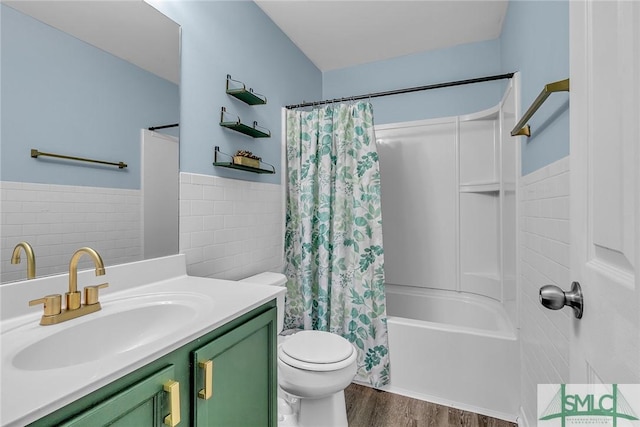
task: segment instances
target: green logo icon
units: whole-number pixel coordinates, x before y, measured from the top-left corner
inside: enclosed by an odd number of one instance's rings
[[[611,392],[597,393],[586,391],[581,393],[573,392],[568,392],[566,384],[561,384],[558,391],[551,400],[539,419],[541,421],[546,421],[555,419],[559,419],[562,427],[566,427],[566,422],[568,418],[576,418],[572,421],[579,424],[590,423],[597,419],[610,418],[610,424],[616,427],[619,419],[634,421],[640,420],[628,402],[620,391],[617,384],[613,384]]]

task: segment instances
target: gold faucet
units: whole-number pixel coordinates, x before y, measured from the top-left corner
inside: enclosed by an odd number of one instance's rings
[[[21,261],[20,253],[22,248],[27,256],[27,279],[34,279],[36,276],[36,269],[35,256],[32,248],[30,244],[26,242],[19,242],[14,248],[13,253],[11,259],[11,264],[19,264]]]
[[[69,271],[69,288],[66,294],[66,309],[61,309],[61,294],[50,295],[29,302],[30,306],[40,304],[44,304],[44,313],[41,319],[40,325],[50,325],[59,323],[101,310],[101,306],[98,299],[98,290],[102,288],[108,287],[108,283],[92,286],[84,287],[85,303],[81,305],[81,294],[77,289],[77,273],[79,261],[83,254],[88,254],[94,262],[95,268],[95,275],[100,276],[105,274],[105,270],[103,261],[99,254],[93,249],[88,247],[82,247],[75,252],[70,260]]]
[[[81,304],[81,293],[77,291],[77,273],[79,261],[83,254],[88,254],[93,260],[95,267],[95,276],[101,276],[105,274],[104,264],[102,259],[96,251],[88,247],[82,247],[75,252],[70,260],[69,269],[69,289],[66,295],[67,310],[75,310],[80,308]]]

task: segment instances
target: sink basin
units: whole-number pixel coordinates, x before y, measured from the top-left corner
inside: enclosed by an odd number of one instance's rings
[[[189,298],[152,299],[141,297],[129,300],[111,303],[115,309],[111,310],[111,306],[103,306],[103,310],[62,324],[45,328],[52,328],[65,325],[64,329],[51,330],[52,333],[27,346],[15,354],[12,360],[13,367],[23,370],[36,371],[63,368],[90,362],[127,352],[158,340],[175,331],[198,315],[198,303]]]

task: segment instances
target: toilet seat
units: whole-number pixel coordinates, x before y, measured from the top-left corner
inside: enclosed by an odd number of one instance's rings
[[[278,356],[280,360],[289,365],[296,368],[313,371],[330,371],[342,369],[350,365],[355,359],[357,354],[352,344],[344,338],[338,335],[322,331],[301,331],[292,336],[278,347]]]

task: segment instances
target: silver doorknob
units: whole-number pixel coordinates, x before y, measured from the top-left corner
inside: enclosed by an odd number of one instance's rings
[[[541,287],[539,293],[539,297],[541,304],[547,308],[554,310],[558,310],[566,306],[572,307],[576,318],[581,319],[583,312],[583,297],[580,285],[578,282],[573,282],[570,291],[565,292],[560,288],[554,285],[546,285]]]

